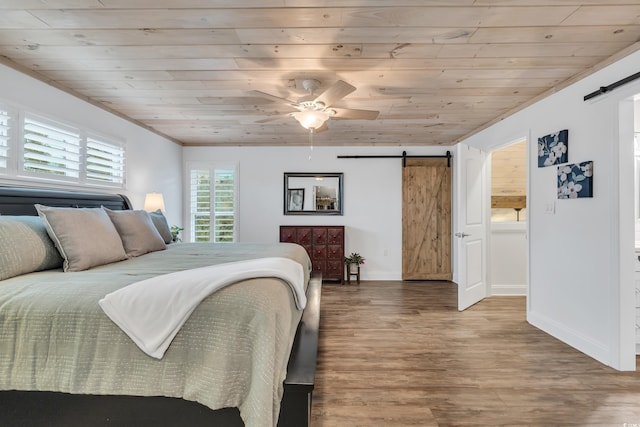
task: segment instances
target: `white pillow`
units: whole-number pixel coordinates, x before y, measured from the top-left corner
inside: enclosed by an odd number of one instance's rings
[[[122,260],[127,258],[121,239],[115,227],[104,210],[100,208],[70,208],[50,207],[37,204],[35,206],[46,227],[48,233],[64,260],[63,265],[64,271],[82,271],[92,267]]]
[[[153,223],[148,213],[143,210],[131,210],[115,211],[107,208],[103,208],[113,223],[122,241],[126,254],[133,257],[142,255],[147,253],[166,249],[166,245],[162,237]]]

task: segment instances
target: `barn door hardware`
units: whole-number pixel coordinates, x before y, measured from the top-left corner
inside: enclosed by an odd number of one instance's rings
[[[602,86],[597,90],[584,96],[584,101],[591,99],[605,93],[607,93],[616,88],[623,85],[640,78],[640,72],[639,72],[620,80],[613,83],[607,86]]]
[[[407,155],[406,151],[402,151],[402,155],[348,155],[338,156],[336,157],[344,159],[348,158],[353,159],[360,159],[383,158],[401,158],[403,163],[403,168],[406,167],[406,159],[411,158],[447,158],[447,167],[451,167],[451,163],[452,155],[450,151],[447,151],[445,155]]]

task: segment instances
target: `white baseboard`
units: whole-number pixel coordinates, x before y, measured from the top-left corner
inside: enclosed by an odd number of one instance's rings
[[[365,268],[361,268],[361,280],[380,281],[397,281],[402,280],[402,276],[401,272],[395,272],[370,270]]]
[[[612,355],[610,349],[603,343],[597,342],[582,334],[538,313],[529,311],[527,315],[527,321],[534,326],[574,348],[602,363],[615,369],[619,369],[612,359]]]
[[[527,296],[527,288],[525,284],[516,284],[514,285],[491,285],[491,296]]]

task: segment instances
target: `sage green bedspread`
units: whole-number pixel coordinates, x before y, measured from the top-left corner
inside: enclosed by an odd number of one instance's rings
[[[186,243],[169,245],[168,249],[82,272],[64,273],[60,270],[38,272],[0,281],[0,389],[54,391],[82,394],[105,394],[178,397],[199,402],[211,408],[238,407],[246,426],[271,426],[276,424],[290,349],[302,312],[297,310],[290,287],[278,279],[267,278],[246,280],[220,290],[203,301],[182,328],[161,360],[147,356],[100,309],[97,301],[107,294],[126,285],[161,274],[225,262],[272,256],[288,257],[302,263],[308,284],[310,262],[304,248],[293,244],[247,244],[219,245]]]

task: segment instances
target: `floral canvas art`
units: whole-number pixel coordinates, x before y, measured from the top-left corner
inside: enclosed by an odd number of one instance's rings
[[[576,198],[593,197],[593,161],[589,161],[576,164],[568,164],[558,166],[557,190],[557,195],[558,199],[569,199]]]
[[[568,130],[565,129],[552,134],[551,134],[538,138],[538,167],[542,167],[565,163],[568,162]]]

